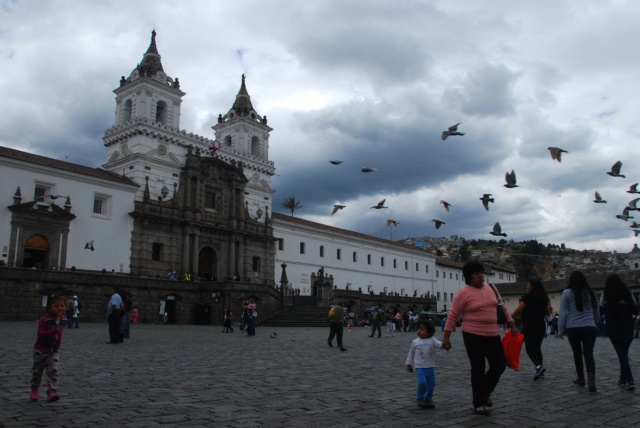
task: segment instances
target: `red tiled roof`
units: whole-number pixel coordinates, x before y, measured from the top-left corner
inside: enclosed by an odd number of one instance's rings
[[[6,147],[0,146],[0,157],[8,158],[70,172],[116,182],[133,186],[139,187],[137,184],[128,178],[99,168],[93,168],[81,165],[63,161],[34,154]]]

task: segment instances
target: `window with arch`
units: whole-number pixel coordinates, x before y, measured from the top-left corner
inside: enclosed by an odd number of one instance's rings
[[[253,136],[251,142],[251,155],[256,157],[260,156],[260,141],[258,137],[257,136]]]
[[[224,137],[224,144],[227,146],[231,146],[232,144],[232,137],[229,135],[228,135]]]
[[[132,99],[127,99],[124,105],[123,112],[123,122],[130,122],[132,117]]]
[[[167,118],[167,113],[168,111],[166,102],[165,102],[161,100],[157,102],[156,109],[156,122],[159,123],[166,124]]]

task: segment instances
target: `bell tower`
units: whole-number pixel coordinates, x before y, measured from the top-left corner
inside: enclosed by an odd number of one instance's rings
[[[260,220],[271,212],[273,190],[271,186],[271,178],[275,173],[274,163],[269,160],[269,138],[271,129],[267,124],[267,116],[260,116],[253,107],[246,85],[246,78],[243,73],[240,89],[230,110],[224,115],[220,114],[216,125],[212,126],[220,146],[217,156],[228,163],[242,162],[245,175],[249,181],[245,188],[245,200],[251,217]]]
[[[141,61],[133,70],[128,77],[122,76],[119,87],[113,91],[116,95],[115,125],[106,131],[103,140],[108,150],[108,163],[102,166],[107,170],[129,177],[141,186],[136,196],[136,200],[142,200],[147,176],[149,178],[149,188],[153,198],[159,197],[168,198],[167,189],[173,189],[175,183],[179,183],[179,167],[183,164],[189,142],[186,133],[179,131],[182,97],[186,94],[180,90],[179,81],[168,76],[164,71],[156,43],[156,33],[154,29],[151,34],[151,42]]]

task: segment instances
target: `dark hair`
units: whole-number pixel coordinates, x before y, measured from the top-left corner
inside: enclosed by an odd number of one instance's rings
[[[533,278],[528,281],[532,288],[529,294],[534,302],[536,302],[546,308],[548,305],[548,296],[545,289],[543,284],[540,280]]]
[[[619,313],[621,303],[625,303],[633,307],[636,305],[630,290],[624,281],[616,274],[612,274],[605,279],[604,298],[608,307],[611,308],[613,313]]]
[[[464,265],[462,270],[465,281],[466,284],[470,284],[471,280],[473,274],[479,272],[484,273],[484,265],[480,261],[476,260],[470,260]]]
[[[60,301],[65,302],[64,298],[62,296],[52,295],[53,296],[49,296],[47,303],[46,309],[50,311],[51,307],[55,302]]]
[[[578,311],[582,312],[586,308],[585,303],[585,298],[588,297],[590,301],[588,308],[596,307],[597,304],[595,294],[590,287],[586,278],[581,271],[573,271],[570,276],[567,289],[571,289],[573,293]]]
[[[429,333],[431,335],[435,334],[435,328],[431,320],[430,320],[426,318],[420,318],[417,322],[416,327],[416,331],[420,326],[424,326]]]

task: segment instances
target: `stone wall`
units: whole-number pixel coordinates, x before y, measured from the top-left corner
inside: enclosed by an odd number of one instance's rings
[[[258,306],[258,322],[269,317],[282,310],[282,299],[279,291],[270,285],[245,282],[190,282],[108,273],[93,272],[41,270],[9,267],[1,267],[0,275],[0,321],[22,321],[37,320],[43,312],[43,296],[52,295],[77,296],[81,305],[80,322],[105,322],[107,305],[111,287],[128,292],[132,295],[133,305],[138,307],[140,323],[164,323],[164,316],[160,314],[160,301],[172,301],[175,316],[170,321],[179,324],[222,324],[224,308],[229,306],[238,319],[242,302],[246,298],[253,298]]]

